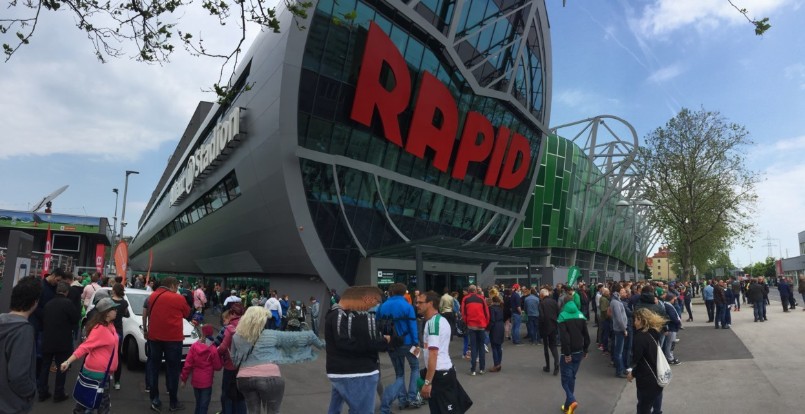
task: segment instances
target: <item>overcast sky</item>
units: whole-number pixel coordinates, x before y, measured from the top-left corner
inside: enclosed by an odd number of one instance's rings
[[[683,107],[719,111],[726,119],[746,126],[756,145],[749,150],[748,167],[762,173],[764,180],[758,187],[757,231],[753,248],[737,246],[731,256],[736,265],[762,260],[768,253],[766,237],[771,238],[773,256],[798,255],[797,232],[805,230],[805,162],[805,12],[802,0],[734,0],[754,17],[770,16],[772,27],[763,37],[755,36],[751,25],[725,0],[568,0],[565,8],[560,0],[548,0],[553,56],[553,93],[551,125],[558,125],[601,114],[615,115],[633,123],[641,140],[652,130],[663,125]],[[113,217],[116,198],[111,188],[120,188],[120,217],[125,169],[141,171],[130,177],[126,221],[130,223],[125,234],[134,235],[136,223],[199,100],[215,100],[215,95],[202,91],[217,81],[219,63],[192,57],[183,51],[177,52],[168,65],[149,65],[122,58],[99,64],[86,37],[74,27],[72,15],[44,11],[36,36],[7,63],[0,63],[0,87],[5,97],[0,102],[0,208],[22,210],[67,183],[71,187],[54,202],[55,213]],[[194,25],[190,33],[206,35],[209,47],[221,47],[235,41],[239,34],[231,24],[222,30],[198,12],[187,12],[183,21]]]

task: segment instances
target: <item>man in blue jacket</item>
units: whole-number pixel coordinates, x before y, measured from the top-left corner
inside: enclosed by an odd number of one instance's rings
[[[420,352],[416,317],[416,313],[413,306],[406,301],[404,297],[407,287],[401,283],[395,283],[389,287],[390,298],[377,309],[377,321],[389,320],[393,321],[394,334],[402,338],[402,345],[389,350],[388,354],[395,371],[395,382],[389,386],[385,388],[381,401],[381,414],[387,414],[391,412],[391,403],[398,398],[401,410],[408,407],[417,408],[424,404],[417,398],[417,379],[419,375],[418,357]],[[406,359],[411,370],[409,385],[406,392],[404,369]]]

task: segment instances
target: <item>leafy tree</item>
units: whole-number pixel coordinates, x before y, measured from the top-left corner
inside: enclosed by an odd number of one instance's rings
[[[745,237],[753,227],[752,214],[756,201],[755,186],[759,179],[758,174],[747,169],[744,150],[751,144],[745,127],[726,121],[718,112],[682,110],[664,126],[648,134],[645,140],[646,146],[640,149],[637,161],[645,188],[643,196],[655,204],[650,217],[655,228],[661,229],[682,268],[682,278],[688,280],[694,267],[707,270],[709,261],[714,259],[738,241],[746,241]]]
[[[256,24],[263,30],[280,31],[277,7],[268,7],[269,0],[203,0],[194,4],[191,0],[124,0],[117,2],[90,0],[10,0],[6,10],[12,17],[0,17],[0,37],[11,37],[10,42],[4,42],[2,46],[7,62],[22,46],[30,43],[43,13],[63,11],[73,15],[76,27],[87,35],[99,61],[104,62],[110,57],[115,58],[127,55],[145,63],[166,63],[179,45],[194,55],[214,58],[222,61],[218,82],[212,88],[222,102],[229,100],[238,91],[230,89],[231,77],[237,67],[249,24]],[[208,50],[203,39],[181,29],[181,19],[188,7],[199,6],[207,12],[213,21],[222,26],[234,22],[241,34],[240,40],[229,49],[223,52]],[[295,16],[304,19],[313,3],[308,0],[281,0],[286,8]],[[130,45],[136,50],[132,53],[125,53]],[[302,28],[297,20],[297,27]]]

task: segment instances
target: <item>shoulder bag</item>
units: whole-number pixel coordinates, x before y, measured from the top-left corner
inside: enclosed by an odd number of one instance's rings
[[[102,380],[93,379],[83,373],[84,364],[82,363],[73,392],[73,398],[78,404],[90,410],[99,408],[103,398],[102,397],[106,387],[107,382],[109,378],[109,373],[114,356],[117,351],[117,346],[110,358],[106,371]]]

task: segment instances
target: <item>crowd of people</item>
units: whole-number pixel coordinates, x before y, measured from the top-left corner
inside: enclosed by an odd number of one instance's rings
[[[195,413],[207,413],[212,405],[214,376],[221,370],[220,413],[275,413],[280,411],[285,388],[280,366],[316,360],[319,350],[326,348],[326,373],[332,387],[328,413],[340,413],[344,405],[358,414],[373,412],[378,398],[382,414],[398,409],[417,408],[427,405],[432,413],[465,412],[473,403],[457,377],[457,367],[447,351],[455,336],[463,337],[462,357],[469,377],[503,371],[504,343],[542,345],[545,374],[559,376],[565,396],[560,410],[573,414],[580,404],[575,395],[575,381],[580,366],[593,346],[606,356],[615,377],[637,382],[637,413],[661,413],[663,389],[655,373],[658,349],[670,366],[682,364],[674,353],[684,321],[693,322],[692,297],[702,295],[708,319],[718,329],[731,329],[731,313],[741,311],[742,304],[753,307],[755,323],[766,321],[769,287],[764,277],[693,282],[639,282],[573,283],[530,287],[496,285],[483,289],[473,284],[460,291],[425,292],[411,291],[404,284],[393,284],[384,292],[373,286],[353,286],[341,294],[331,291],[323,321],[321,305],[314,296],[306,303],[272,291],[255,288],[223,289],[221,285],[185,287],[174,277],[146,281],[136,276],[130,286],[151,291],[143,307],[143,330],[147,343],[146,383],[150,410],[175,412],[185,409],[177,394],[189,379],[195,396]],[[76,361],[81,361],[80,375],[101,381],[102,397],[97,407],[74,406],[73,413],[110,412],[112,389],[120,389],[119,359],[122,345],[122,320],[129,316],[124,281],[95,274],[78,277],[59,269],[43,278],[22,278],[12,292],[11,313],[0,315],[0,347],[25,349],[13,358],[0,360],[9,388],[0,390],[0,412],[28,412],[34,397],[59,403],[71,398],[65,390],[66,375]],[[781,277],[777,282],[784,313],[797,308],[791,281]],[[200,336],[183,359],[184,319],[193,322]],[[380,354],[386,353],[394,370],[394,380],[384,385],[380,378]],[[163,365],[169,402],[163,406],[158,388]],[[110,286],[109,296],[95,302],[92,312],[86,313],[96,291]],[[49,374],[56,373],[55,387],[51,395]],[[204,318],[216,317],[218,332]],[[805,301],[805,282],[798,290]],[[491,353],[491,366],[487,369],[486,353]],[[323,341],[317,329],[324,326]]]

